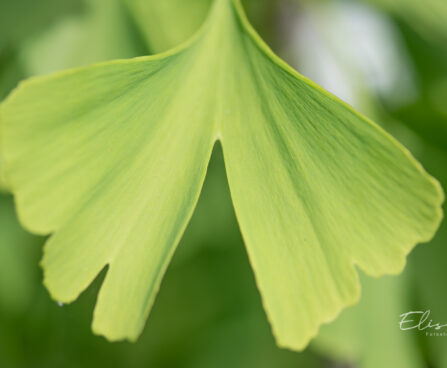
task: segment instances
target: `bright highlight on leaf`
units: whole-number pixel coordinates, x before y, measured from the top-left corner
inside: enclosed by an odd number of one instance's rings
[[[360,293],[355,265],[372,276],[401,272],[406,256],[415,245],[432,237],[441,219],[442,190],[405,149],[378,127],[346,105],[294,71],[274,55],[251,28],[237,0],[216,0],[205,26],[190,42],[177,49],[161,55],[105,63],[32,79],[22,84],[2,105],[2,145],[8,182],[13,190],[22,223],[38,235],[54,233],[46,245],[43,261],[46,285],[55,299],[66,304],[75,300],[107,264],[108,272],[100,292],[94,316],[93,330],[111,340],[136,339],[141,332],[168,264],[196,205],[212,149],[218,139],[222,143],[233,202],[268,317],[279,345],[302,350],[323,323],[332,320],[343,307],[355,303]]]

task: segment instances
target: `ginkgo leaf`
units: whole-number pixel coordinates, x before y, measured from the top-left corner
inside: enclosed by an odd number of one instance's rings
[[[342,308],[357,301],[360,292],[355,265],[373,276],[402,271],[407,253],[417,244],[432,237],[442,217],[440,206],[443,196],[440,186],[403,147],[381,129],[346,105],[294,71],[274,55],[251,28],[238,0],[216,0],[205,25],[193,39],[179,48],[157,56],[115,61],[32,79],[21,84],[2,105],[2,146],[7,178],[15,195],[20,219],[26,228],[40,234],[54,233],[46,245],[43,261],[46,285],[55,299],[66,303],[75,300],[107,264],[108,270],[94,313],[93,330],[111,340],[136,339],[141,332],[166,268],[196,204],[213,146],[218,139],[222,143],[228,178],[235,209],[267,314],[279,345],[302,350],[322,323],[333,319]]]

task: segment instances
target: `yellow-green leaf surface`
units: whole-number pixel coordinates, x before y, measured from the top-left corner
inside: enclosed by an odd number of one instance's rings
[[[45,283],[54,298],[65,303],[75,300],[107,264],[108,270],[94,313],[93,330],[111,340],[136,339],[142,329],[169,261],[197,202],[212,149],[217,139],[222,143],[228,178],[235,209],[267,314],[279,345],[302,350],[322,323],[332,320],[344,306],[356,303],[360,290],[355,266],[374,276],[401,272],[406,256],[416,243],[429,240],[438,226],[442,215],[440,207],[443,197],[439,184],[427,174],[405,149],[378,127],[346,105],[294,71],[274,55],[250,27],[238,0],[217,0],[204,27],[191,41],[177,49],[157,56],[110,62],[32,79],[20,85],[2,105],[2,145],[7,177],[15,195],[21,221],[29,230],[41,234],[53,234],[45,247],[44,259]]]

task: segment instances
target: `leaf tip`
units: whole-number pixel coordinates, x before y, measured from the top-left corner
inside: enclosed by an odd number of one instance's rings
[[[97,318],[96,313],[96,308],[95,310],[93,320],[91,325],[91,329],[94,334],[102,337],[106,340],[111,343],[121,342],[126,341],[130,343],[136,343],[141,335],[141,331],[135,332],[123,331],[119,331],[109,324],[101,323],[99,318]]]

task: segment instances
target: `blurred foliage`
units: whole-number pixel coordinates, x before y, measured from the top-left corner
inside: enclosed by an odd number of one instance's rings
[[[121,0],[86,0],[85,8],[83,14],[75,14],[61,19],[56,22],[38,36],[25,43],[21,49],[21,61],[28,75],[39,75],[73,67],[77,67],[115,59],[129,58],[147,54],[147,48],[131,19],[129,13]]]
[[[15,85],[22,76],[23,75],[23,71],[17,59],[17,52],[11,47],[6,47],[0,50],[0,99],[3,99]]]
[[[443,0],[426,0],[422,1],[418,0],[366,0],[373,4],[377,5],[390,12],[402,18],[412,25],[425,37],[429,40],[434,39],[440,42],[447,42],[447,2]]]
[[[36,256],[38,252],[39,239],[23,231],[14,216],[13,204],[11,198],[5,195],[0,195],[0,223],[1,227],[0,238],[0,258],[1,262],[0,273],[0,312],[2,315],[13,316],[19,315],[25,311],[27,306],[31,303],[35,290],[38,285],[38,280],[34,272],[35,266]]]
[[[363,277],[363,297],[359,305],[345,311],[334,323],[322,328],[321,334],[311,348],[300,354],[279,350],[275,345],[266,320],[237,225],[227,187],[221,149],[216,148],[199,205],[169,269],[142,338],[135,344],[124,343],[110,344],[90,332],[91,315],[100,279],[73,305],[60,307],[51,300],[41,284],[41,273],[38,267],[42,239],[26,234],[17,223],[11,197],[0,195],[0,367],[139,367],[343,367],[348,366],[371,367],[447,367],[447,343],[444,337],[428,337],[417,331],[406,333],[398,330],[399,314],[411,310],[431,309],[435,320],[446,321],[447,299],[444,289],[447,272],[444,262],[447,258],[447,225],[445,221],[432,243],[417,247],[409,258],[407,269],[402,276],[373,280]],[[155,41],[144,46],[143,41],[150,37],[144,11],[138,9],[143,0],[126,0],[128,8],[121,12],[98,1],[40,0],[1,0],[0,5],[0,100],[22,77],[109,59],[134,56],[167,48]],[[372,92],[366,93],[368,114],[382,119],[393,134],[409,146],[430,173],[447,186],[447,44],[438,41],[446,34],[445,1],[368,0],[371,5],[379,5],[378,9],[398,27],[413,67],[419,95],[409,103],[396,107]],[[293,30],[289,26],[295,19],[297,1],[261,1],[266,7],[248,3],[250,17],[273,47],[289,58],[296,44],[285,41]],[[170,19],[172,26],[165,26],[166,32],[174,31],[172,45],[185,40],[201,22],[205,12],[201,10],[187,33],[178,33],[175,26],[179,20]]]
[[[46,27],[59,17],[65,14],[82,11],[79,0],[41,0],[37,1],[31,0],[2,0],[0,3],[0,50],[9,45],[19,46],[22,41],[27,38]]]
[[[319,336],[314,343],[315,350],[331,356],[342,363],[348,362],[363,368],[387,367],[402,368],[419,368],[424,367],[423,358],[417,347],[417,342],[412,334],[405,334],[397,328],[396,316],[407,310],[410,304],[408,298],[408,271],[399,277],[385,277],[378,280],[362,276],[363,297],[358,305],[343,312],[336,321],[322,328]]]
[[[397,109],[390,109],[390,113],[397,119],[403,122],[424,141],[424,145],[419,154],[422,163],[432,174],[436,176],[446,191],[447,185],[447,115],[445,111],[447,104],[447,92],[445,83],[447,76],[447,42],[440,45],[436,42],[429,42],[424,38],[420,36],[405,24],[399,24],[418,77],[420,93],[419,98],[407,106]],[[415,296],[414,308],[423,309],[431,308],[433,315],[433,319],[445,319],[444,313],[447,309],[447,296],[442,290],[443,283],[447,278],[447,268],[444,262],[447,258],[447,221],[444,221],[436,236],[430,244],[417,248],[410,260],[409,266],[414,276]],[[426,342],[427,358],[434,367],[447,367],[447,342],[441,338],[432,337]],[[447,207],[444,203],[444,212]]]
[[[429,143],[447,152],[447,80],[447,40],[442,46],[435,42],[431,43],[420,37],[414,30],[403,23],[399,23],[402,34],[416,72],[420,96],[410,104],[392,112],[395,117],[403,122],[411,129]]]
[[[152,53],[162,52],[178,45],[196,33],[206,17],[212,0],[192,0],[188,1],[180,0],[174,0],[157,2],[142,0],[126,0],[137,23],[140,27]]]

